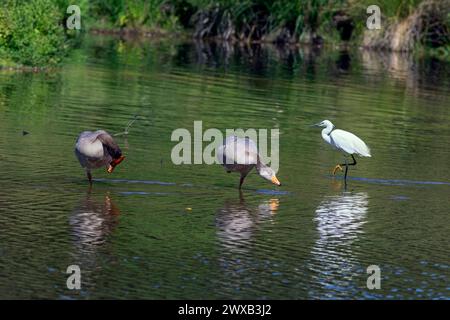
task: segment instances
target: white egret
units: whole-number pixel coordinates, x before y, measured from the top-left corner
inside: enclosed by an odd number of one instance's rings
[[[265,179],[280,187],[281,184],[277,178],[275,172],[261,161],[255,142],[248,138],[249,137],[242,138],[235,136],[230,136],[225,139],[224,144],[217,148],[217,157],[219,161],[225,168],[228,173],[233,172],[239,172],[241,176],[240,178],[239,189],[241,188],[245,178],[251,170],[255,167],[259,175]]]
[[[86,173],[90,184],[92,184],[92,177],[91,170],[105,166],[107,167],[107,172],[112,173],[115,167],[123,161],[125,157],[122,154],[121,150],[110,134],[103,130],[99,130],[94,132],[89,131],[85,131],[80,134],[77,140],[75,148],[75,153],[82,167],[86,169]]]
[[[371,157],[370,149],[361,139],[352,133],[342,130],[338,129],[334,129],[334,125],[329,120],[325,120],[312,126],[324,127],[321,133],[323,139],[334,148],[344,153],[344,157],[347,154],[351,155],[354,163],[348,163],[346,159],[344,164],[338,164],[334,167],[333,174],[334,175],[338,169],[343,172],[342,166],[345,166],[345,182],[347,178],[348,166],[355,166],[357,162],[354,156],[355,154],[364,157]]]

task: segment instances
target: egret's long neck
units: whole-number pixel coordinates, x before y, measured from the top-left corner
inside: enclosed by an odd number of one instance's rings
[[[333,129],[333,127],[334,126],[330,125],[328,126],[322,130],[321,134],[323,139],[328,143],[330,143],[331,139],[330,134]]]

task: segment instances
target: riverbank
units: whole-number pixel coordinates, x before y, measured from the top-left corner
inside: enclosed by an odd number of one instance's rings
[[[141,0],[132,0],[133,5],[123,7],[116,12],[108,11],[103,21],[108,23],[96,27],[95,31],[100,33],[139,34],[146,36],[158,36],[170,34],[183,34],[196,39],[220,41],[252,43],[271,43],[279,45],[294,44],[306,44],[315,46],[330,45],[348,45],[366,48],[372,50],[417,52],[421,55],[432,54],[445,60],[450,58],[450,43],[449,39],[450,21],[447,11],[450,6],[450,0],[379,1],[381,30],[370,30],[365,26],[368,18],[367,9],[372,3],[365,0],[343,1],[273,1],[269,2],[254,0],[235,2],[220,0],[210,0],[154,1],[153,11]],[[164,27],[160,21],[165,21]],[[149,28],[157,31],[147,31]]]
[[[270,43],[280,46],[304,44],[314,46],[348,46],[361,47],[371,50],[411,52],[420,56],[432,56],[450,62],[450,16],[447,12],[450,5],[450,0],[405,0],[379,1],[381,13],[381,30],[368,30],[366,26],[368,1],[364,0],[330,1],[326,0],[288,1],[277,0],[269,2],[257,0],[247,0],[236,2],[221,0],[152,0],[88,1],[82,1],[80,5],[82,30],[68,30],[64,24],[69,15],[66,11],[69,0],[38,0],[28,3],[15,0],[6,0],[0,7],[0,66],[10,68],[41,68],[58,64],[71,49],[82,40],[82,34],[86,32],[103,35],[112,34],[127,38],[133,37],[190,39],[222,41],[234,43]]]

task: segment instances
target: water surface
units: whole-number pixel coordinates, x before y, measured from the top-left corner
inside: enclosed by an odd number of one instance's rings
[[[139,43],[100,37],[88,37],[60,69],[39,73],[0,72],[0,297],[76,299],[111,298],[190,298],[311,299],[315,298],[449,299],[449,267],[450,149],[449,66],[434,60],[416,62],[407,57],[353,51],[297,49],[283,50],[260,47],[223,47],[217,44],[161,42]],[[173,165],[169,154],[175,143],[169,140],[174,128],[192,129],[195,120],[203,120],[203,128],[276,128],[280,130],[280,188],[274,187],[254,173],[248,177],[241,193],[236,189],[240,178],[216,165]],[[111,176],[104,170],[94,172],[95,183],[91,190],[72,150],[79,131],[102,128],[118,134],[136,114],[140,117],[128,134],[116,137],[127,157]],[[352,131],[369,143],[374,157],[360,160],[351,172],[346,191],[340,175],[333,179],[331,169],[343,159],[320,139],[320,131],[308,125],[329,118],[338,127]],[[75,263],[82,269],[82,290],[73,292],[66,288],[66,268]],[[382,273],[380,290],[367,290],[367,266],[379,265]]]

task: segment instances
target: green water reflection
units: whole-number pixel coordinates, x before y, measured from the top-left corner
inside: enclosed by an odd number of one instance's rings
[[[415,298],[449,298],[449,223],[450,192],[449,66],[434,60],[416,62],[405,56],[372,54],[359,51],[266,48],[199,43],[137,42],[89,36],[60,69],[42,73],[0,73],[0,224],[0,298]],[[174,165],[171,161],[171,132],[178,127],[192,130],[195,120],[203,120],[203,128],[276,128],[280,130],[280,188],[274,187],[253,173],[247,178],[242,194],[237,191],[238,176],[226,173],[219,165]],[[140,116],[128,135],[116,138],[127,157],[112,176],[101,170],[94,173],[95,182],[91,191],[72,151],[78,132],[101,128],[117,134],[135,114]],[[340,177],[331,177],[331,168],[341,160],[340,155],[329,148],[309,125],[328,118],[338,127],[353,131],[371,146],[373,158],[359,160],[356,169],[350,171],[349,188],[345,191]],[[77,263],[82,269],[82,290],[76,292],[66,289],[66,267]],[[378,264],[382,271],[382,290],[366,289],[366,266]]]

